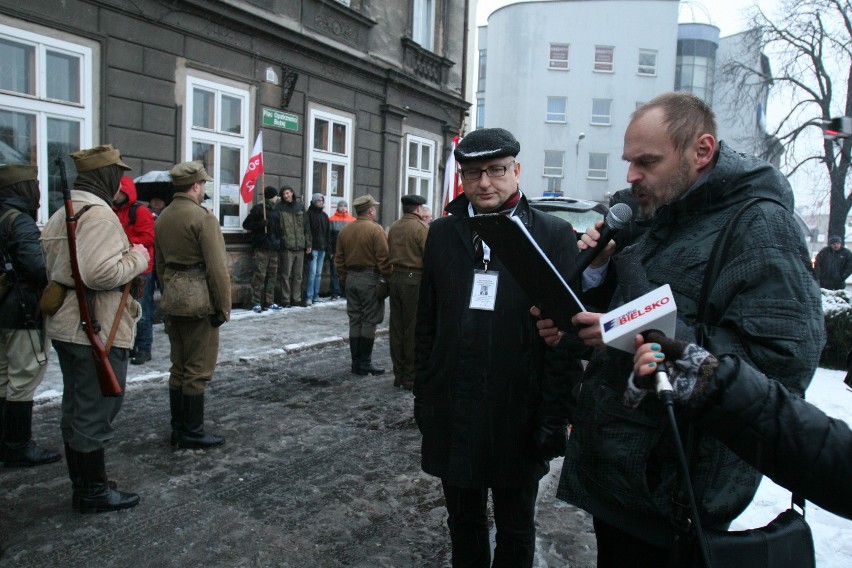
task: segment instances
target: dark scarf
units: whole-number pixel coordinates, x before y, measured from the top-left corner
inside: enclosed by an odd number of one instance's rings
[[[115,164],[110,165],[86,172],[78,173],[77,177],[74,183],[74,189],[91,193],[104,200],[107,204],[111,205],[115,194],[119,188],[120,180],[124,171],[119,166]]]

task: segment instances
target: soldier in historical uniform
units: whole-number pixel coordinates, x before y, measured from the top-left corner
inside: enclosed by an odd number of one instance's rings
[[[118,490],[106,474],[104,446],[113,436],[112,423],[122,405],[122,397],[104,397],[101,390],[92,345],[83,327],[72,273],[65,210],[61,208],[51,216],[42,233],[41,240],[48,279],[62,291],[54,309],[47,308],[46,330],[59,359],[63,380],[61,431],[65,444],[66,460],[72,485],[72,507],[82,513],[97,513],[134,507],[140,501],[137,494]],[[76,219],[76,252],[80,277],[86,288],[91,315],[102,323],[98,335],[103,343],[119,386],[124,390],[130,350],[134,344],[136,325],[141,316],[140,303],[128,297],[126,284],[149,267],[149,254],[144,244],[130,244],[121,223],[111,206],[123,173],[131,169],[122,161],[120,152],[110,144],[71,153],[78,174],[70,194]]]
[[[428,225],[423,219],[426,199],[418,195],[404,195],[401,199],[404,216],[391,225],[388,234],[389,257],[393,270],[389,283],[390,313],[390,349],[393,366],[394,386],[411,390],[415,379],[414,350],[414,334],[425,243],[428,232]]]
[[[350,347],[352,362],[351,372],[360,375],[383,375],[384,369],[373,366],[371,358],[375,339],[376,326],[383,320],[387,281],[392,269],[389,262],[387,238],[383,229],[376,221],[378,202],[370,194],[354,199],[353,205],[357,214],[356,220],[342,229],[338,237],[335,261],[339,278],[346,291]]]
[[[225,438],[204,431],[204,394],[216,367],[219,343],[219,327],[231,317],[231,287],[223,238],[217,219],[201,204],[204,198],[206,182],[212,180],[198,160],[175,165],[170,172],[175,188],[174,200],[158,217],[155,246],[157,275],[164,287],[161,305],[171,346],[169,387],[172,431],[171,445],[182,448],[206,448],[222,444]]]
[[[33,397],[46,372],[48,342],[44,336],[43,320],[37,306],[39,295],[47,283],[44,261],[39,242],[40,232],[35,220],[40,198],[37,166],[28,164],[13,164],[0,167],[0,255],[3,265],[0,269],[4,275],[3,290],[0,294],[0,459],[6,467],[21,467],[41,465],[58,461],[61,457],[57,452],[41,448],[32,440],[32,421]]]

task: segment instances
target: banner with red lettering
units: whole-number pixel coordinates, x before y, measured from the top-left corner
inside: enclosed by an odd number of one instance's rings
[[[242,198],[245,203],[250,203],[253,198],[258,178],[263,172],[263,155],[262,132],[259,132],[240,187],[240,193]]]

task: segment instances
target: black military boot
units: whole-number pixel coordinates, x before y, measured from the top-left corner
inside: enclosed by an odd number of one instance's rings
[[[364,372],[360,374],[380,375],[384,373],[385,369],[378,368],[373,365],[371,359],[375,339],[360,337],[360,361],[361,363],[360,370]]]
[[[177,448],[204,449],[224,444],[225,439],[221,436],[204,432],[204,393],[196,395],[182,394],[182,412],[183,421],[178,435]]]
[[[369,372],[362,371],[360,357],[360,344],[361,338],[359,337],[350,336],[349,340],[351,357],[352,361],[351,372],[358,375],[367,375]]]
[[[76,457],[78,454],[73,451],[68,443],[65,443],[65,457],[70,479],[72,483],[72,509],[76,511],[80,510],[80,501],[83,485],[80,475]],[[111,489],[116,489],[117,483],[109,479],[108,484]]]
[[[169,391],[169,395],[171,418],[171,429],[170,442],[171,446],[176,446],[178,442],[179,434],[182,424],[182,403],[183,397],[182,390],[170,388]]]
[[[31,429],[33,401],[10,401],[6,400],[3,419],[4,425],[4,435],[3,442],[4,454],[3,459],[5,467],[9,468],[16,467],[28,467],[47,464],[58,461],[61,457],[60,453],[38,447],[32,439]]]
[[[138,494],[117,490],[107,477],[105,469],[104,452],[102,448],[94,451],[85,453],[75,451],[68,446],[67,450],[75,465],[69,467],[69,472],[75,468],[79,481],[79,513],[90,514],[113,511],[135,507],[140,501]]]

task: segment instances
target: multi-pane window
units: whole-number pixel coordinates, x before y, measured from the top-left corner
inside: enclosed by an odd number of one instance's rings
[[[587,177],[590,179],[607,179],[608,161],[608,154],[604,153],[589,153],[589,164]]]
[[[480,92],[485,91],[486,83],[486,74],[487,50],[481,49],[483,50],[479,50],[479,60],[478,71],[477,90]]]
[[[52,213],[63,206],[63,201],[56,157],[64,157],[70,185],[75,174],[68,155],[73,152],[92,145],[93,101],[93,52],[91,48],[6,26],[0,24],[0,60],[2,67],[0,74],[0,164],[31,163],[38,165],[41,196],[37,221],[44,224]]]
[[[310,114],[311,127],[309,145],[310,149],[308,178],[310,182],[310,187],[306,194],[320,193],[324,196],[325,206],[328,211],[332,210],[340,199],[350,200],[353,144],[353,119],[317,109],[311,109]]]
[[[611,124],[611,113],[612,99],[592,99],[592,109],[591,124],[607,126]]]
[[[433,202],[433,193],[435,174],[435,153],[437,145],[434,141],[408,134],[406,148],[405,195],[418,195],[426,199],[427,204]]]
[[[657,55],[657,51],[655,50],[640,49],[638,57],[638,67],[637,71],[639,75],[656,76]]]
[[[546,122],[550,122],[567,123],[567,97],[547,97],[547,105]]]
[[[564,173],[564,151],[550,150],[545,150],[543,176],[546,177],[563,177]]]
[[[485,106],[485,98],[477,98],[476,119],[476,129],[484,128]]]
[[[610,46],[595,46],[594,66],[593,69],[597,72],[613,72],[614,68],[614,47]]]
[[[551,43],[549,51],[549,69],[562,70],[568,70],[569,68],[568,60],[569,52],[569,44],[555,43]]]
[[[186,151],[193,160],[201,160],[214,182],[208,182],[206,194],[211,197],[202,204],[213,211],[223,229],[239,230],[243,219],[247,213],[248,205],[242,202],[239,192],[243,171],[249,158],[248,91],[196,77],[187,77],[187,124]]]
[[[691,92],[712,105],[714,88],[713,79],[715,73],[716,45],[706,40],[683,40],[678,42],[675,72],[675,90],[682,90]]]
[[[425,49],[430,50],[434,50],[434,42],[435,0],[413,0],[413,16],[412,39]]]

